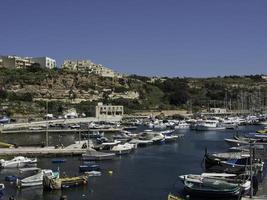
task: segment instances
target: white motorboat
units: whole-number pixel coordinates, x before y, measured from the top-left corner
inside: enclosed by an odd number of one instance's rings
[[[190,125],[190,123],[189,125],[186,121],[182,120],[183,121],[179,121],[177,125],[175,125],[174,129],[189,129]]]
[[[118,155],[127,154],[131,152],[135,149],[137,145],[128,143],[124,143],[126,144],[119,144],[116,146],[112,147],[111,152],[112,152]]]
[[[164,141],[165,139],[164,135],[160,132],[146,131],[142,133],[140,133],[138,138],[141,140],[148,140],[153,142],[151,143],[158,144]]]
[[[6,160],[2,159],[0,160],[0,164],[2,168],[19,168],[27,166],[32,166],[37,164],[37,158],[29,158],[21,156],[16,156],[18,157],[15,157],[11,160]]]
[[[83,153],[82,156],[82,160],[87,161],[104,160],[111,160],[116,157],[115,153],[110,153],[100,152],[93,149],[89,148],[84,155]]]
[[[217,120],[205,120],[201,122],[196,125],[196,130],[201,131],[216,130],[222,130],[226,128]]]
[[[165,143],[168,143],[176,141],[178,138],[178,136],[176,135],[165,135]]]

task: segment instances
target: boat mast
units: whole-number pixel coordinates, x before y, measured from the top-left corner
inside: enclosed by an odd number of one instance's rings
[[[252,166],[252,142],[253,141],[249,140],[249,144],[250,158],[250,198],[254,197],[253,196],[253,181]]]

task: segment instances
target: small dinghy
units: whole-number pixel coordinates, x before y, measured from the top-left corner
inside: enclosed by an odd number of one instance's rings
[[[99,176],[100,176],[103,174],[99,171],[88,171],[90,172],[86,172],[84,173],[90,177]]]
[[[100,166],[95,164],[91,165],[83,165],[79,166],[79,171],[82,172],[95,171],[99,171],[100,170]]]
[[[64,163],[68,160],[64,159],[54,158],[56,159],[52,159],[51,162],[55,164],[62,163]]]

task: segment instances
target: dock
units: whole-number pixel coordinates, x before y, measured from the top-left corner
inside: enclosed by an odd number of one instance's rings
[[[0,148],[0,156],[24,156],[35,157],[39,156],[43,157],[58,156],[79,156],[86,152],[87,149],[82,147],[86,142],[84,141],[80,141],[82,142],[77,142],[66,147],[62,148],[56,148],[52,146],[44,147],[28,147],[8,148]]]
[[[242,196],[242,200],[267,200],[267,176],[265,176],[262,182],[259,183],[259,186],[257,194],[251,198],[249,196],[243,197]]]
[[[95,132],[95,131],[108,133],[109,132],[118,132],[122,130],[122,128],[110,128],[108,129],[46,129],[42,129],[34,130],[26,129],[8,130],[2,130],[1,133],[4,134],[12,134],[29,133],[47,133],[45,132],[52,133],[84,133],[88,133]]]

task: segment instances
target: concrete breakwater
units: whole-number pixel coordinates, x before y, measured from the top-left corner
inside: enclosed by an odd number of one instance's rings
[[[88,143],[86,142],[88,141],[81,141],[79,142],[74,142],[76,143],[63,148],[59,147],[60,148],[56,148],[52,146],[44,147],[28,147],[8,148],[0,148],[0,156],[20,156],[18,155],[25,156],[42,156],[46,157],[53,156],[79,156],[86,152],[87,149],[83,148],[83,145]]]
[[[36,121],[25,123],[15,123],[5,124],[0,126],[0,131],[2,132],[6,130],[19,129],[27,128],[31,127],[42,126],[46,126],[50,124],[73,124],[86,123],[102,121],[111,122],[117,122],[121,120],[121,116],[113,116],[115,117],[102,119],[93,117],[80,118],[64,119],[56,119],[50,120]]]

